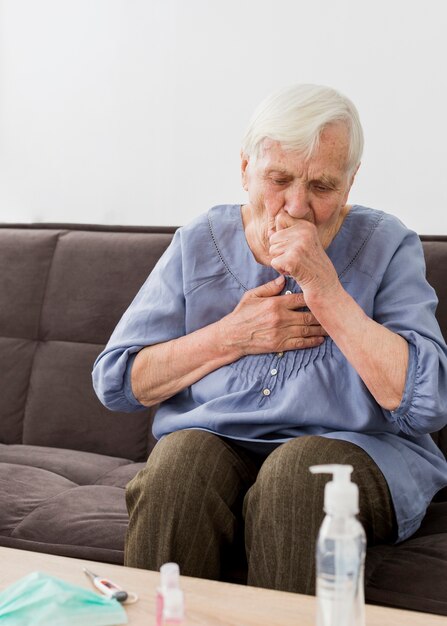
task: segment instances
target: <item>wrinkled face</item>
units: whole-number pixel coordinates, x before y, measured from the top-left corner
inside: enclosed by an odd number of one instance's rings
[[[290,226],[300,219],[308,220],[316,225],[320,238],[337,222],[341,211],[345,205],[355,174],[349,175],[347,169],[349,144],[347,129],[342,123],[329,125],[322,132],[318,150],[307,161],[300,152],[283,149],[279,142],[268,139],[264,140],[259,157],[254,160],[243,154],[241,166],[243,186],[248,191],[250,204],[260,237],[267,244],[269,236],[275,231]]]

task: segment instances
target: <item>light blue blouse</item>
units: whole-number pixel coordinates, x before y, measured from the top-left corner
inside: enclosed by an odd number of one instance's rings
[[[393,412],[381,409],[354,369],[329,336],[321,346],[309,349],[249,356],[214,371],[188,388],[162,403],[154,419],[153,431],[157,439],[178,429],[199,428],[261,448],[279,444],[297,436],[315,434],[349,441],[363,448],[378,465],[388,482],[396,513],[400,540],[407,538],[419,527],[427,506],[437,491],[447,484],[447,462],[428,434],[442,428],[447,422],[447,349],[434,314],[437,303],[435,292],[425,279],[425,263],[420,239],[395,217],[369,208],[354,205],[327,251],[345,289],[371,318],[404,337],[409,342],[410,358],[404,394],[400,406]],[[279,274],[272,268],[257,263],[246,241],[239,205],[216,206],[176,232],[172,242],[121,319],[104,350],[96,360],[93,371],[94,386],[100,400],[112,410],[131,411],[143,408],[131,393],[130,372],[135,355],[142,347],[166,341],[192,332],[221,318],[233,310],[246,290],[267,282]],[[285,290],[300,292],[299,284],[288,277]]]

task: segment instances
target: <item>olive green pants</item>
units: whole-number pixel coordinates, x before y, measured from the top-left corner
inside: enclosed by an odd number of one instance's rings
[[[395,515],[387,484],[379,468],[361,448],[348,442],[316,436],[299,437],[279,446],[265,458],[208,432],[197,430],[184,430],[170,434],[157,443],[145,467],[127,486],[126,497],[130,519],[125,548],[125,565],[157,571],[164,562],[173,561],[179,563],[182,575],[224,580],[234,564],[246,558],[249,585],[310,594],[315,593],[315,542],[323,517],[324,486],[330,476],[310,474],[308,466],[325,463],[351,464],[354,468],[352,479],[360,486],[360,520],[364,527],[369,545],[394,541],[396,531]]]

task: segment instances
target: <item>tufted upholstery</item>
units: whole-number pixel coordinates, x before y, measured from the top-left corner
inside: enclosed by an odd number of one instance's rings
[[[0,545],[118,563],[122,563],[127,516],[124,499],[124,487],[143,465],[154,444],[150,429],[152,412],[147,410],[131,414],[110,413],[97,400],[91,385],[91,367],[121,315],[170,241],[175,228],[140,227],[118,227],[44,224],[28,225],[0,224]],[[378,546],[368,550],[366,572],[366,596],[368,601],[447,615],[447,493],[445,489],[430,506],[421,528],[411,539],[397,546]],[[436,315],[447,338],[447,237],[422,237],[427,264],[427,276],[441,300]],[[447,456],[447,427],[432,436]]]
[[[0,232],[0,545],[10,546],[120,563],[123,559],[124,536],[127,520],[123,488],[142,466],[155,442],[151,433],[151,410],[128,414],[111,413],[98,402],[91,385],[91,366],[113,330],[115,324],[169,242],[173,229],[140,229],[112,232],[92,227],[44,226],[33,228],[2,225]]]

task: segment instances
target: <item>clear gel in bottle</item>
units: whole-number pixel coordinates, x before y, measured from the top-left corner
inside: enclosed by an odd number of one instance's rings
[[[325,487],[324,510],[326,514],[318,535],[316,551],[316,568],[317,626],[365,626],[364,605],[364,566],[366,546],[366,539],[364,530],[356,516],[359,511],[358,486],[349,479],[353,468],[349,465],[321,465],[310,467],[311,473],[333,473],[333,481],[328,482]]]

